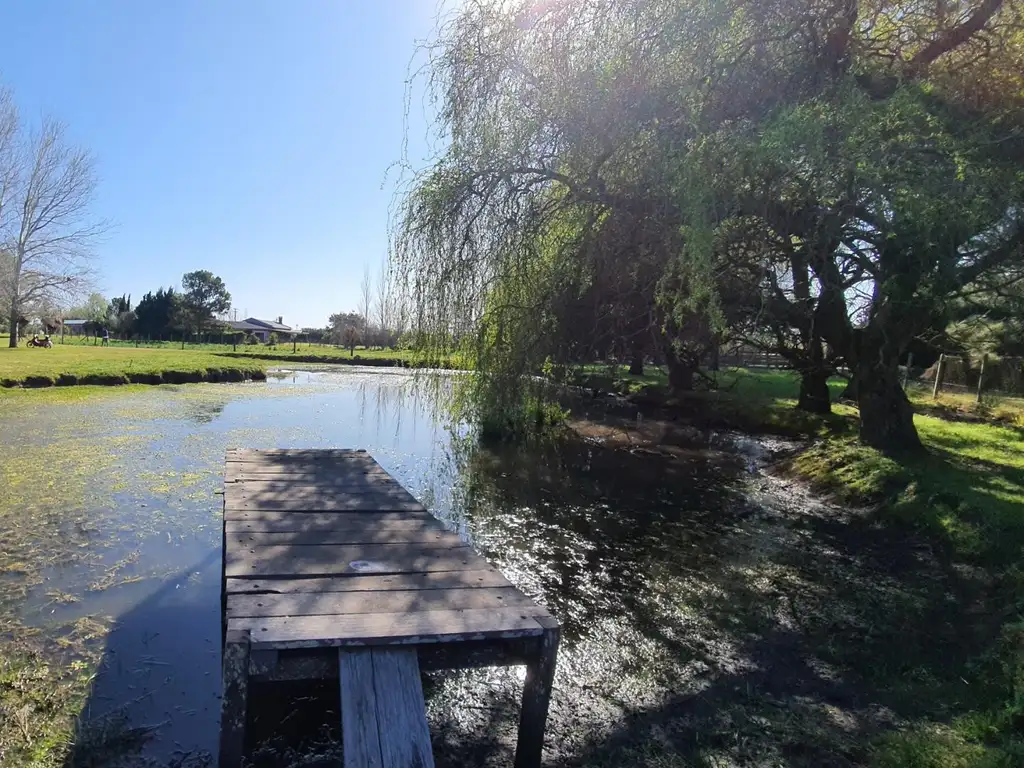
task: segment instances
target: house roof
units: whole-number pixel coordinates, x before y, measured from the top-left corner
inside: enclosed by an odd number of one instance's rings
[[[263,329],[275,331],[289,332],[293,330],[290,326],[271,321],[266,321],[250,317],[245,320],[246,323],[250,323]]]
[[[254,331],[258,330],[262,331],[267,329],[263,327],[246,321],[225,321],[225,325],[233,330],[242,331]]]
[[[63,325],[68,326],[77,326],[86,324],[88,321],[80,319],[66,319],[62,321]]]

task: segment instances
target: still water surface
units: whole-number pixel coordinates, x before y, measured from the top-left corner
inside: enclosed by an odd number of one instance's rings
[[[215,748],[219,705],[220,493],[225,448],[340,447],[365,448],[401,483],[525,591],[551,608],[565,628],[550,729],[551,756],[568,765],[618,761],[655,747],[606,744],[626,717],[658,708],[668,695],[701,692],[713,664],[744,662],[718,604],[727,597],[708,575],[731,568],[736,539],[758,508],[747,496],[744,478],[750,457],[709,435],[697,435],[687,459],[671,461],[579,440],[526,448],[483,449],[446,420],[416,378],[404,372],[348,369],[338,372],[288,372],[263,384],[160,386],[41,406],[26,405],[0,416],[5,444],[18,444],[46,479],[7,476],[4,504],[26,510],[22,558],[43,563],[42,571],[7,578],[5,597],[24,622],[47,631],[82,617],[109,617],[102,660],[84,716],[87,720],[127,706],[132,724],[156,727],[146,753],[161,758]],[[504,764],[514,739],[521,671],[512,669],[437,675],[427,686],[440,764]]]

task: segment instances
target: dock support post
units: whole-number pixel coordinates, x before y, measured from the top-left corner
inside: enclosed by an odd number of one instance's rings
[[[559,624],[552,617],[538,617],[537,621],[546,629],[540,639],[540,648],[537,657],[528,664],[523,696],[515,763],[515,768],[538,768],[541,764],[545,727],[552,690],[560,635]]]
[[[222,668],[223,688],[222,693],[219,756],[219,767],[224,768],[240,768],[244,757],[245,729],[247,713],[250,652],[250,634],[248,630],[231,630],[226,633],[223,649]]]

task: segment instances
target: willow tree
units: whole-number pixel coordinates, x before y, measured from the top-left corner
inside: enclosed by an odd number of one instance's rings
[[[713,329],[671,298],[671,286],[692,286],[702,275],[673,268],[686,254],[684,231],[691,210],[705,203],[687,192],[688,158],[703,123],[732,118],[721,92],[706,86],[726,64],[749,58],[724,87],[755,110],[764,108],[764,94],[789,88],[769,75],[775,54],[749,50],[741,35],[762,23],[770,30],[784,22],[784,13],[771,20],[751,18],[742,3],[621,2],[568,0],[555,3],[469,3],[443,27],[431,51],[430,82],[439,106],[439,132],[447,141],[446,149],[426,171],[414,177],[400,207],[394,234],[394,261],[416,297],[420,338],[434,345],[463,344],[475,357],[480,380],[499,379],[508,393],[518,392],[524,377],[563,347],[616,349],[635,360],[653,352],[667,359],[674,387],[691,387],[696,350],[710,346]],[[545,317],[543,337],[508,330],[534,328]],[[592,330],[590,345],[578,339],[581,325]],[[516,285],[516,301],[498,300]]]
[[[943,311],[945,295],[992,269],[1007,269],[1018,257],[1019,178],[1014,174],[1018,113],[1012,94],[1020,79],[1017,4],[989,0],[920,4],[827,0],[562,0],[544,3],[475,1],[464,6],[440,31],[428,66],[445,149],[430,168],[413,178],[395,220],[394,259],[414,293],[421,336],[435,346],[461,344],[477,357],[480,382],[497,382],[514,399],[580,315],[581,302],[593,301],[631,338],[663,350],[675,387],[686,388],[702,349],[725,327],[765,316],[798,354],[793,360],[816,391],[823,389],[828,367],[842,359],[853,371],[861,400],[862,438],[881,447],[918,446],[909,405],[897,386],[896,361],[923,318],[932,323]],[[972,100],[967,84],[989,65],[1001,84]],[[738,222],[746,222],[746,240],[733,238]]]

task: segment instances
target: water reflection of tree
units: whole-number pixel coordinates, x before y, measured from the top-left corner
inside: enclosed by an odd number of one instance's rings
[[[425,416],[431,423],[440,424],[450,421],[449,393],[451,389],[446,376],[434,373],[422,374],[388,374],[370,377],[360,381],[356,388],[360,421],[367,423],[368,409],[372,407],[374,434],[381,437],[388,424],[393,422],[393,436],[396,440],[400,437],[403,426],[408,420],[412,427],[414,437],[419,419]]]

